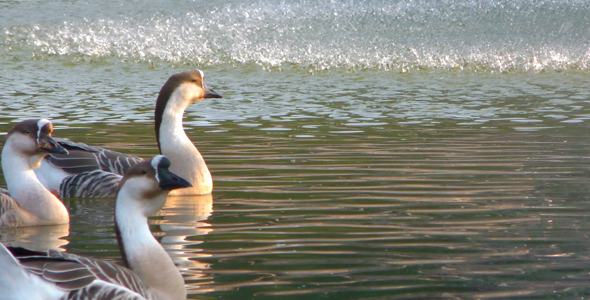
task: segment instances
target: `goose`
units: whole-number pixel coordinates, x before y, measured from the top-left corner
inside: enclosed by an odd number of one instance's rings
[[[148,221],[148,217],[156,214],[164,205],[170,191],[191,186],[189,182],[169,170],[171,162],[167,157],[160,155],[148,160],[142,161],[127,171],[120,183],[115,206],[115,226],[117,239],[125,267],[114,263],[53,250],[41,252],[18,248],[6,247],[0,243],[0,264],[3,270],[0,274],[0,290],[4,299],[186,299],[187,293],[184,280],[171,258],[150,232]]]
[[[29,119],[17,123],[7,134],[1,153],[2,169],[8,189],[0,189],[0,226],[6,226],[17,227],[65,224],[69,223],[69,214],[65,206],[58,198],[45,188],[37,178],[34,171],[48,153],[58,153],[66,155],[68,151],[61,146],[52,138],[53,126],[48,119]]]
[[[172,164],[170,169],[192,183],[193,187],[172,191],[169,195],[199,195],[211,193],[213,186],[211,174],[202,156],[187,135],[183,128],[182,120],[185,109],[193,103],[202,101],[209,98],[221,98],[221,96],[205,84],[203,71],[195,70],[175,74],[170,77],[160,90],[155,109],[155,132],[159,150],[162,155],[166,155],[171,160]],[[117,186],[126,170],[142,161],[141,158],[97,147],[56,138],[62,146],[70,151],[70,155],[49,155],[43,161],[40,168],[35,170],[40,181],[51,191],[57,194],[62,198],[73,197],[93,198],[100,197],[112,197],[116,195]]]

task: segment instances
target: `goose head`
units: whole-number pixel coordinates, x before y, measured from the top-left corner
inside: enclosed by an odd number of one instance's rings
[[[179,176],[169,171],[170,161],[165,155],[159,155],[151,159],[141,162],[129,170],[127,172],[119,185],[119,190],[117,202],[117,206],[122,205],[130,205],[134,207],[133,209],[140,211],[146,217],[154,215],[164,206],[168,193],[173,190],[181,188],[192,187],[191,183]],[[134,204],[126,204],[131,201]],[[120,204],[119,201],[126,202]]]
[[[14,152],[29,158],[32,169],[38,167],[43,157],[49,153],[69,154],[67,150],[61,146],[53,139],[51,135],[53,131],[53,125],[48,119],[30,119],[17,123],[8,133],[3,147],[10,147]]]
[[[156,105],[156,117],[159,111],[161,115],[171,101],[186,105],[184,108],[193,103],[202,101],[209,98],[222,98],[222,96],[209,87],[205,82],[205,76],[202,70],[193,70],[179,73],[172,75],[162,87],[159,94]]]
[[[186,299],[186,292],[184,280],[168,254],[153,236],[149,229],[147,217],[154,215],[164,206],[169,192],[175,189],[190,187],[193,185],[170,171],[170,160],[165,156],[159,155],[151,159],[141,162],[127,171],[119,185],[119,190],[115,207],[115,224],[117,239],[125,266],[131,269],[156,293],[160,295],[159,299]]]
[[[188,99],[190,103],[200,102],[208,98],[221,98],[223,97],[211,89],[205,82],[205,76],[202,70],[193,70],[179,73],[172,75],[163,86],[160,92],[159,98],[173,98],[175,93],[177,93]]]
[[[156,103],[155,116],[156,135],[159,136],[159,130],[162,120],[164,114],[178,115],[179,113],[181,118],[184,111],[190,104],[202,101],[209,98],[222,98],[222,96],[209,87],[205,82],[205,76],[202,70],[194,70],[175,74],[170,77],[161,89]]]

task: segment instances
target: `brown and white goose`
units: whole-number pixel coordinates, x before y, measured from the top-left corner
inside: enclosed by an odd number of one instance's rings
[[[51,250],[46,253],[26,250],[22,248],[8,248],[0,244],[0,264],[3,269],[0,273],[0,289],[2,299],[186,299],[187,292],[183,278],[171,258],[150,232],[147,217],[155,214],[164,206],[169,192],[176,189],[191,187],[190,183],[169,170],[170,160],[164,156],[160,155],[150,160],[143,161],[128,170],[120,183],[116,201],[115,216],[116,233],[120,249],[126,268],[113,263]]]
[[[170,195],[198,195],[211,193],[213,184],[210,172],[202,156],[184,131],[182,122],[184,110],[193,103],[202,101],[208,98],[221,98],[221,96],[206,85],[204,79],[204,73],[200,70],[195,70],[172,75],[161,89],[156,103],[155,114],[155,131],[160,153],[167,156],[172,161],[171,170],[191,182],[194,187],[173,191]],[[70,151],[70,155],[50,155],[42,162],[41,167],[35,170],[39,179],[47,188],[63,197],[108,197],[115,196],[117,186],[126,170],[143,160],[141,158],[116,152],[101,148],[73,142],[63,139],[56,139],[61,145]]]
[[[3,172],[8,189],[0,189],[0,226],[10,226],[15,227],[65,224],[69,223],[69,214],[63,203],[42,185],[34,173],[34,169],[38,167],[45,156],[49,153],[56,153],[67,154],[67,150],[58,144],[51,136],[53,125],[48,119],[33,119],[19,122],[8,132],[2,150],[1,158]]]

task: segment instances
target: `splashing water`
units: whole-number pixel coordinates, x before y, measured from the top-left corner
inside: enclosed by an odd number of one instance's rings
[[[588,70],[590,66],[590,36],[586,33],[590,25],[590,4],[584,1],[514,1],[500,0],[478,1],[444,0],[388,1],[381,0],[365,1],[227,1],[213,3],[182,2],[173,7],[156,1],[152,7],[131,7],[97,10],[89,4],[77,4],[66,9],[62,16],[28,23],[14,17],[3,24],[6,43],[2,46],[4,51],[27,48],[36,56],[65,56],[103,58],[113,57],[145,62],[197,63],[201,65],[253,64],[268,68],[280,68],[288,65],[312,70],[339,69],[378,69],[404,72],[419,69],[441,69],[483,71],[501,71]]]

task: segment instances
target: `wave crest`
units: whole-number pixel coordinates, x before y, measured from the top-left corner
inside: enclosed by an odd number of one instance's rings
[[[584,31],[588,26],[587,16],[590,12],[589,6],[577,1],[551,2],[524,2],[517,5],[506,1],[424,1],[407,2],[373,1],[264,2],[253,4],[225,4],[219,7],[201,7],[202,12],[192,11],[167,15],[157,14],[147,18],[132,16],[74,20],[55,24],[20,25],[5,30],[8,48],[17,45],[30,46],[35,55],[79,56],[128,58],[137,61],[187,62],[202,65],[237,64],[255,64],[267,68],[280,68],[287,65],[316,70],[339,68],[348,69],[379,69],[405,72],[420,69],[441,69],[483,71],[497,71],[590,70],[590,39]]]

